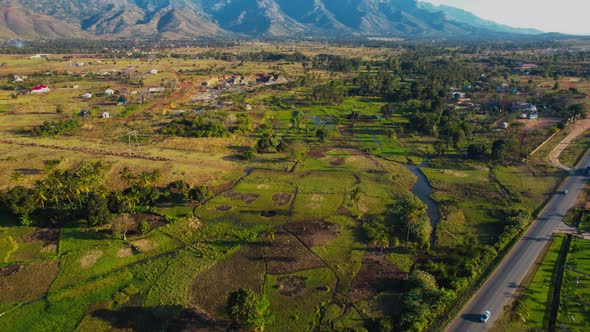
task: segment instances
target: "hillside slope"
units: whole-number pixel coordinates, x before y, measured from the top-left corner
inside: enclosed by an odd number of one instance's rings
[[[454,38],[464,36],[486,35],[501,32],[514,32],[502,26],[476,20],[472,14],[437,10],[412,0],[210,0],[0,0],[0,38],[73,38],[93,36],[104,37],[139,37],[182,38],[229,35],[279,37],[327,36],[331,37],[358,36],[380,36],[410,38]]]

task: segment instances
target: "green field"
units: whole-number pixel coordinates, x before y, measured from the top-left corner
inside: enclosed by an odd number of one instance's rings
[[[574,238],[567,257],[565,270],[563,280],[557,326],[566,328],[573,331],[584,331],[590,328],[590,311],[587,309],[590,302],[590,266],[587,264],[590,259],[590,241],[578,238]]]
[[[526,314],[526,322],[516,322],[509,319],[506,311],[503,316],[494,326],[494,331],[518,331],[541,330],[546,330],[549,322],[549,313],[553,292],[552,282],[555,278],[557,261],[566,235],[555,235],[549,244],[547,250],[542,258],[533,266],[532,270],[527,278],[530,278],[522,292],[517,299],[522,304]]]

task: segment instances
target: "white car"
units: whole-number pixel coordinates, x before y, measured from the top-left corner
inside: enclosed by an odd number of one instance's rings
[[[482,323],[486,323],[489,319],[491,315],[491,313],[488,309],[488,311],[486,311],[480,316],[480,320]]]

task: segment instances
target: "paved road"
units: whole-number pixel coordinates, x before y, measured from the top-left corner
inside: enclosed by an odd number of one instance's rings
[[[558,229],[565,214],[575,203],[578,195],[584,187],[588,177],[577,174],[571,174],[562,184],[559,190],[568,190],[568,194],[555,194],[527,232],[503,260],[500,265],[462,311],[447,328],[447,332],[487,331],[502,314],[504,306],[508,304],[517,288],[539,255],[554,231]],[[485,324],[479,322],[479,315],[486,310],[490,310],[492,314],[490,320]],[[590,165],[590,154],[587,154],[577,167],[583,170]]]

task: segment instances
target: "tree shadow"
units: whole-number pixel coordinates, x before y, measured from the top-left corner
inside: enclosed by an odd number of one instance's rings
[[[109,323],[112,328],[121,329],[125,329],[133,331],[169,331],[200,330],[198,329],[211,330],[226,331],[230,325],[228,322],[213,321],[206,318],[194,311],[177,305],[168,305],[170,306],[146,307],[125,307],[115,310],[103,309],[95,310],[92,314],[93,317],[101,319]]]

